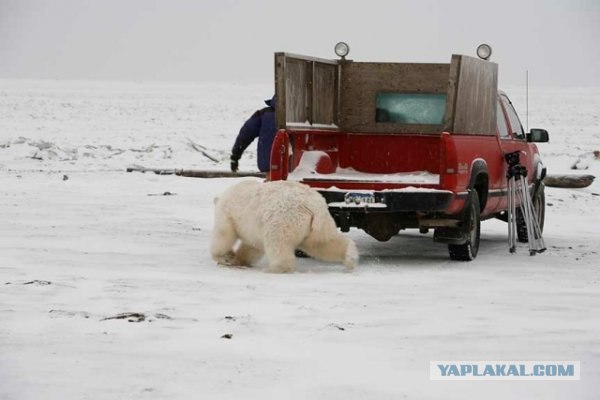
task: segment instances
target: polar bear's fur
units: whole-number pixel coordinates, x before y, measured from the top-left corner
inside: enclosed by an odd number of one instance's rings
[[[262,183],[255,181],[243,181],[226,190],[221,197],[215,200],[215,222],[211,247],[211,254],[214,260],[223,265],[250,266],[266,254],[269,272],[292,272],[295,267],[295,249],[300,249],[318,260],[343,262],[347,269],[353,269],[358,260],[358,253],[354,242],[338,231],[324,199],[318,192],[305,185],[295,182],[281,181]],[[239,239],[239,247],[234,248]]]

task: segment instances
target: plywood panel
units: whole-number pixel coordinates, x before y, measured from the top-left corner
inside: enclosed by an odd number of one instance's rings
[[[459,70],[452,130],[453,133],[488,135],[495,135],[497,130],[496,123],[497,81],[498,65],[494,63],[467,56],[460,56]]]
[[[458,90],[458,82],[460,71],[460,65],[462,57],[458,55],[453,55],[450,63],[448,84],[447,93],[447,100],[446,111],[444,119],[444,125],[443,130],[447,132],[452,132],[453,130],[455,113],[455,108]]]
[[[286,110],[287,106],[286,95],[286,70],[285,65],[286,53],[275,53],[274,72],[275,70],[275,92],[277,97],[275,115],[276,113],[276,125],[277,129],[284,129],[286,126]]]
[[[338,62],[334,60],[325,60],[312,57],[282,53],[275,53],[275,78],[276,94],[278,99],[276,110],[277,127],[299,129],[316,127],[321,128],[336,128],[339,105],[339,69]]]
[[[293,59],[288,58],[286,61],[286,122],[305,122],[308,118],[307,110],[308,92],[308,61]]]
[[[349,62],[342,65],[341,99],[340,126],[342,130],[353,132],[379,132],[383,133],[394,132],[432,133],[441,131],[441,125],[415,125],[391,123],[375,123],[376,97],[378,92],[435,93],[447,93],[450,64],[391,63],[361,63]]]
[[[337,98],[337,66],[333,65],[322,64],[314,63],[314,69],[313,92],[312,123],[323,124],[327,125],[336,123],[335,119],[337,112],[336,102]]]

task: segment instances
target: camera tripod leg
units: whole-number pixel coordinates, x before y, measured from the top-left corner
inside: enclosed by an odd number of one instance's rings
[[[521,215],[527,231],[527,236],[530,255],[534,255],[545,250],[545,245],[542,236],[541,228],[536,218],[535,210],[532,199],[527,186],[527,169],[519,163],[520,151],[516,151],[505,154],[505,159],[508,165],[507,174],[508,193],[507,194],[507,214],[508,230],[509,251],[512,253],[516,252],[516,244],[518,235],[517,204],[520,209]]]
[[[545,249],[545,245],[541,233],[541,229],[537,220],[535,217],[535,213],[532,200],[527,187],[526,181],[522,178],[521,183],[521,192],[520,194],[522,199],[521,204],[521,208],[528,235],[528,242],[530,255],[543,252]]]
[[[515,195],[515,181],[514,177],[511,177],[508,182],[508,207],[507,211],[508,223],[508,233],[509,249],[510,253],[516,252],[516,218]]]

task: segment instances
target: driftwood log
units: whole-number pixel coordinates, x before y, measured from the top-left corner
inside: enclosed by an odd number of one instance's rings
[[[239,171],[237,172],[225,171],[213,170],[215,171],[207,170],[188,170],[183,169],[179,170],[176,170],[175,175],[187,177],[208,178],[226,178],[249,177],[254,177],[265,178],[267,174],[260,172]]]
[[[129,167],[125,170],[128,172],[152,172],[159,175],[174,175],[187,177],[208,178],[226,178],[249,177],[256,177],[265,178],[267,174],[260,172],[240,171],[236,172],[217,170],[198,170],[176,169],[162,169],[138,167]]]
[[[592,175],[549,175],[544,178],[544,184],[549,187],[570,188],[584,188],[590,186],[596,177]]]

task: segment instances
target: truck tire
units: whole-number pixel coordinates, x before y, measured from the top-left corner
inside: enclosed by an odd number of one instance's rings
[[[480,211],[479,198],[477,193],[475,190],[471,190],[468,197],[463,219],[462,224],[463,229],[466,236],[466,242],[463,244],[449,244],[448,248],[450,259],[458,261],[470,261],[476,258],[478,252],[480,239]]]
[[[534,215],[540,227],[540,232],[544,232],[543,231],[545,216],[545,185],[541,182],[538,189],[532,198],[532,202],[534,210]],[[522,214],[521,208],[518,208],[516,214],[517,231],[517,235],[518,241],[524,243],[528,242],[528,233],[523,213]]]

